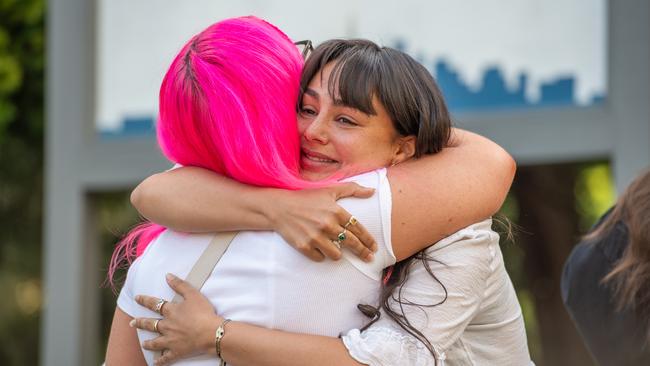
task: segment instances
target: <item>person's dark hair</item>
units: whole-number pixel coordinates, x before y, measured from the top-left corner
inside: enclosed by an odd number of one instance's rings
[[[585,239],[596,242],[603,238],[622,225],[627,235],[627,247],[610,272],[601,281],[611,285],[615,296],[614,301],[619,311],[628,308],[636,312],[646,331],[646,341],[650,346],[650,170],[648,170],[633,181],[619,198],[611,213],[605,218],[595,230],[587,235]]]
[[[371,41],[358,39],[354,40],[341,40],[335,39],[324,42],[317,47],[306,60],[301,78],[299,104],[301,103],[303,94],[311,80],[329,63],[336,62],[329,79],[329,92],[333,99],[338,99],[344,104],[371,115],[377,114],[372,105],[373,98],[377,97],[388,113],[398,133],[403,136],[416,135],[415,157],[438,152],[449,143],[451,131],[451,121],[445,101],[435,81],[429,71],[407,54],[389,47],[381,47]]]
[[[449,144],[451,132],[451,120],[445,101],[434,79],[427,69],[405,53],[388,47],[381,47],[369,40],[329,40],[316,47],[306,61],[301,78],[300,105],[303,94],[311,80],[319,74],[327,64],[335,63],[328,81],[330,95],[344,104],[371,115],[377,114],[372,105],[373,98],[377,98],[386,110],[397,132],[403,136],[416,136],[415,158],[425,155],[439,152]],[[430,307],[439,305],[446,300],[447,289],[435,276],[429,265],[434,259],[428,256],[423,250],[404,260],[397,263],[390,269],[390,273],[382,288],[380,296],[380,305],[384,312],[402,328],[425,345],[437,362],[436,352],[426,336],[411,324],[404,311],[404,306]],[[445,296],[438,304],[416,304],[402,298],[402,288],[408,277],[410,268],[416,260],[421,260],[429,274],[441,285],[445,292]],[[374,319],[361,330],[366,329],[379,318],[379,309],[363,304],[359,304],[359,310]],[[400,309],[392,309],[391,304],[394,300]]]

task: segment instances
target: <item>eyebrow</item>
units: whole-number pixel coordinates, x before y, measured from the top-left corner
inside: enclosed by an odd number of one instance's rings
[[[307,88],[304,92],[304,94],[306,94],[318,100],[320,100],[320,94],[314,90],[310,88]],[[358,108],[356,108],[343,102],[341,99],[334,99],[332,103],[336,106],[346,107],[356,109]]]

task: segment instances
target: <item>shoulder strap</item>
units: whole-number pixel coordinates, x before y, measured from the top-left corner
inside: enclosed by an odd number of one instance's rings
[[[206,248],[192,268],[185,280],[197,289],[201,289],[201,288],[211,273],[214,268],[228,248],[230,244],[238,232],[225,232],[223,233],[217,233]],[[172,300],[172,302],[177,303],[182,302],[182,297],[177,293]]]
[[[225,232],[223,233],[216,233],[209,244],[194,265],[185,280],[197,289],[202,289],[201,288],[211,273],[214,268],[228,248],[230,244],[238,232]],[[184,299],[177,292],[171,301],[175,303],[180,303]],[[161,353],[158,351],[154,351],[154,361],[161,357]]]

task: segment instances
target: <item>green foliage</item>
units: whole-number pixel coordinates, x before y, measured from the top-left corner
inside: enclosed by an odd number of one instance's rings
[[[576,200],[577,204],[576,210],[580,214],[581,220],[581,230],[584,234],[597,220],[597,219],[613,205],[615,200],[615,191],[612,179],[612,175],[608,164],[603,162],[585,166],[580,171],[575,189]]]
[[[0,292],[6,295],[5,300],[0,303],[0,365],[33,365],[38,363],[40,313],[41,309],[41,266],[43,167],[43,88],[44,58],[44,19],[45,5],[42,0],[0,0]]]

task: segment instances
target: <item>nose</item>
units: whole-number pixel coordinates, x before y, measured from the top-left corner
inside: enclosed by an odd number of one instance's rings
[[[327,144],[328,140],[327,121],[322,115],[310,120],[304,130],[303,134],[306,140],[312,142],[316,142],[322,144]]]

